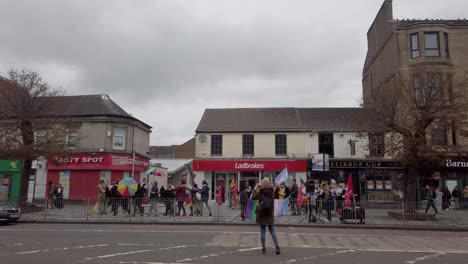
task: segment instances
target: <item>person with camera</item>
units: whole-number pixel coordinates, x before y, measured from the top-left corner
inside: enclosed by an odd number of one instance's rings
[[[265,241],[266,226],[268,226],[269,231],[271,235],[276,248],[276,254],[279,255],[280,253],[280,249],[277,237],[275,232],[274,225],[274,190],[270,181],[266,176],[255,188],[252,199],[260,201],[257,208],[256,223],[260,225],[261,236],[262,250],[262,254],[266,254]]]

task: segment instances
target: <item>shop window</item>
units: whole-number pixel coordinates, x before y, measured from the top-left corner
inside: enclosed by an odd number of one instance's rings
[[[211,156],[221,156],[222,154],[222,146],[223,136],[221,135],[211,135]]]
[[[425,32],[424,35],[425,52],[425,56],[430,57],[436,57],[440,56],[439,34],[438,32],[437,32]]]
[[[322,153],[327,154],[331,157],[335,156],[334,155],[334,147],[333,134],[331,133],[319,133],[319,153]]]
[[[410,35],[410,39],[411,53],[411,57],[413,58],[417,58],[420,56],[419,47],[419,34],[417,33],[415,33]]]
[[[276,134],[275,137],[275,155],[278,156],[282,156],[287,155],[287,135],[285,134]]]
[[[382,133],[370,133],[369,136],[369,153],[371,157],[384,157],[385,153],[385,141],[384,134]]]
[[[243,155],[254,155],[254,135],[242,135],[242,147]]]
[[[66,143],[67,147],[71,149],[75,149],[77,146],[78,138],[78,134],[77,129],[73,128],[67,128],[66,131]]]
[[[125,136],[126,132],[125,128],[117,127],[112,131],[114,132],[113,137],[113,149],[118,149],[122,150],[125,149]]]

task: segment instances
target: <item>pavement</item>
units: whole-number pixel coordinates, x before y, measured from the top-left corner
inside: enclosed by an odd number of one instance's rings
[[[213,216],[207,216],[206,207],[204,216],[164,216],[165,207],[161,204],[158,209],[158,216],[138,215],[128,214],[120,209],[117,216],[112,215],[110,211],[106,214],[100,215],[93,211],[92,206],[88,205],[66,204],[63,209],[49,209],[45,210],[39,206],[39,211],[22,214],[21,221],[29,222],[82,223],[120,223],[179,224],[233,224],[237,225],[254,224],[252,221],[242,221],[239,209],[235,209],[229,208],[225,205],[217,209],[214,204],[211,205]],[[426,219],[426,221],[404,221],[393,218],[388,215],[388,211],[397,211],[402,209],[389,207],[383,207],[381,208],[370,208],[366,209],[366,215],[365,224],[361,224],[359,221],[351,220],[345,223],[341,222],[336,212],[332,212],[332,221],[327,221],[324,213],[318,214],[316,223],[310,223],[306,214],[295,216],[290,215],[274,217],[276,225],[293,226],[343,226],[356,228],[369,227],[393,228],[434,229],[468,229],[468,210],[452,210],[442,211],[437,214],[433,220]],[[423,214],[425,210],[419,210],[419,213]],[[149,208],[145,208],[147,213]]]
[[[32,224],[22,224],[0,226],[0,262],[12,264],[19,263],[100,263],[119,264],[210,263],[236,264],[241,263],[281,263],[285,264],[298,263],[371,263],[388,264],[401,263],[405,264],[458,263],[465,263],[468,256],[468,232],[379,230],[364,230],[335,228],[277,227],[276,230],[281,248],[281,255],[276,255],[269,235],[267,232],[267,254],[262,255],[258,226],[178,225],[128,225]]]

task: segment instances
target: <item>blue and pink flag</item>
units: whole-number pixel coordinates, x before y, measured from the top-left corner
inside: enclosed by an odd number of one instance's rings
[[[289,178],[287,167],[285,167],[277,176],[275,180],[275,183],[280,184],[284,182],[286,182],[290,179]]]

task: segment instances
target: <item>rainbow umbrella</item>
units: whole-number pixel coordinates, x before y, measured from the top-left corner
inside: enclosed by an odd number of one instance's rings
[[[117,190],[122,196],[129,197],[133,195],[134,195],[138,188],[138,183],[132,178],[124,178],[119,182]]]

